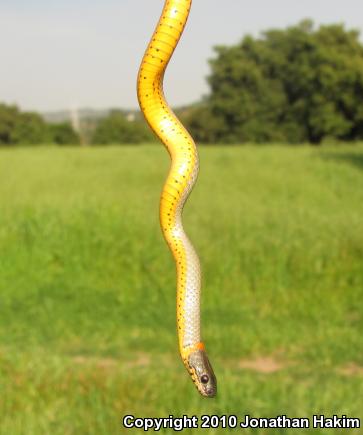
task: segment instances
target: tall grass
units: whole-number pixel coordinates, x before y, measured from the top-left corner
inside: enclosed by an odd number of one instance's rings
[[[175,274],[173,262],[160,233],[158,218],[159,194],[170,162],[161,146],[73,149],[50,148],[1,150],[0,157],[0,434],[12,435],[125,433],[120,420],[128,413],[143,417],[214,413],[272,417],[283,414],[306,417],[316,414],[342,414],[362,418],[363,368],[363,146],[325,147],[221,147],[201,148],[201,177],[185,209],[185,226],[200,255],[203,271],[203,336],[220,382],[218,399],[208,401],[198,396],[177,356],[175,325]],[[279,433],[294,433],[281,429]]]

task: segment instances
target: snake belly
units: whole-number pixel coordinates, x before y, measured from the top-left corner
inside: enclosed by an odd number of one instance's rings
[[[177,326],[180,355],[198,390],[203,396],[212,397],[216,395],[216,379],[201,339],[200,326],[200,298],[201,276],[199,259],[190,241],[184,231],[182,223],[182,213],[184,205],[195,182],[199,171],[199,162],[197,149],[193,139],[169,107],[164,97],[163,86],[164,73],[182,34],[190,12],[192,0],[166,0],[160,19],[145,53],[139,70],[137,90],[140,107],[149,125],[166,147],[171,159],[171,167],[161,195],[160,210],[160,221],[163,234],[175,259],[177,274]]]

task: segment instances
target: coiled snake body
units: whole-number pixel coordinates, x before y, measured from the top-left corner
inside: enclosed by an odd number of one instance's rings
[[[184,29],[189,13],[192,0],[166,0],[161,17],[143,58],[138,77],[138,97],[141,109],[149,125],[166,147],[171,157],[171,168],[162,192],[160,207],[160,219],[162,231],[175,259],[177,271],[177,323],[180,355],[198,390],[203,396],[212,397],[216,395],[216,379],[200,336],[200,266],[198,257],[182,226],[182,211],[186,200],[197,178],[199,167],[198,153],[193,139],[168,106],[163,93],[163,81],[165,70]]]

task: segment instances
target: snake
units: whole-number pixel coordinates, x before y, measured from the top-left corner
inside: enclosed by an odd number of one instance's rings
[[[203,397],[215,397],[217,390],[217,380],[206,352],[205,345],[201,339],[200,310],[201,286],[201,270],[199,258],[190,240],[183,229],[182,216],[184,205],[196,181],[199,170],[199,160],[197,147],[192,137],[171,109],[164,96],[163,83],[165,71],[183,32],[189,16],[192,0],[166,0],[160,18],[142,59],[137,80],[137,92],[140,108],[148,124],[166,148],[171,159],[170,170],[163,188],[160,201],[160,223],[163,234],[175,260],[177,280],[176,305],[178,340],[181,359],[197,389]]]

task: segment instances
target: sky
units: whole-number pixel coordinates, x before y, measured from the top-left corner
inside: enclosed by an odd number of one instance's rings
[[[114,107],[137,108],[137,101],[135,88],[138,68],[143,54],[163,6],[163,0],[0,0],[0,101],[17,104],[24,110],[51,111],[89,107],[97,109]],[[245,34],[258,35],[261,31],[271,28],[281,28],[295,24],[305,18],[311,18],[317,23],[345,23],[348,27],[363,30],[363,0],[193,0],[192,10],[186,30],[168,69],[165,80],[165,93],[171,105],[177,106],[197,101],[209,92],[206,77],[209,73],[208,61],[213,55],[213,46],[238,43]]]

